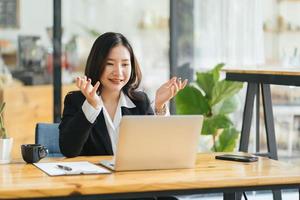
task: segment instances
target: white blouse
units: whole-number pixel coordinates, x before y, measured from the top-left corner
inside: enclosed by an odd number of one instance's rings
[[[132,102],[130,98],[122,92],[121,93],[117,108],[114,118],[112,120],[108,113],[103,103],[101,96],[100,97],[100,106],[96,109],[85,100],[85,101],[82,106],[82,109],[87,119],[90,123],[94,123],[103,108],[103,113],[108,132],[111,140],[113,153],[115,154],[118,141],[119,133],[119,127],[122,116],[121,106],[122,107],[133,108],[137,106]],[[167,106],[167,108],[165,116],[169,116],[170,114]],[[151,104],[152,108],[154,108],[154,104]]]
[[[119,132],[119,127],[122,116],[121,106],[122,107],[133,108],[137,106],[132,102],[130,98],[122,92],[121,93],[117,108],[114,118],[112,120],[108,113],[103,103],[101,96],[100,97],[100,106],[96,109],[87,102],[87,100],[85,100],[84,104],[83,102],[82,109],[86,117],[89,122],[94,123],[97,117],[100,113],[103,108],[103,113],[105,121],[110,138],[112,145],[113,152],[115,153],[118,140]]]

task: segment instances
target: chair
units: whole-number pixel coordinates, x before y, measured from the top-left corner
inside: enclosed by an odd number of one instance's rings
[[[37,123],[35,130],[35,144],[39,144],[43,145],[48,148],[49,153],[48,156],[49,157],[63,157],[63,155],[61,153],[59,146],[59,130],[58,128],[59,124],[57,123],[52,123],[54,124],[48,123]]]

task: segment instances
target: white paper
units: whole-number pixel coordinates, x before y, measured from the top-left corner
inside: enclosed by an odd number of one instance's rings
[[[81,161],[83,162],[59,162],[39,163],[34,163],[34,165],[46,173],[51,176],[70,175],[92,174],[108,174],[112,172],[109,170],[86,161]],[[58,165],[61,165],[69,167],[73,170],[69,171],[59,168]]]

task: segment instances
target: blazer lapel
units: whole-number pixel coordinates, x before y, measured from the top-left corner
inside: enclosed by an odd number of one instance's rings
[[[113,155],[113,152],[111,142],[107,128],[104,117],[103,112],[103,110],[102,110],[97,119],[97,121],[95,125],[96,132],[100,134],[100,139],[102,142],[105,148],[105,149],[109,155]]]
[[[125,115],[138,115],[139,112],[137,107],[132,108],[122,107],[121,106],[122,116]]]

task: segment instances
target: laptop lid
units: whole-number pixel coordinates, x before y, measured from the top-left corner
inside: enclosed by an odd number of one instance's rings
[[[203,118],[201,115],[176,115],[174,116],[123,116],[120,124],[118,145],[115,157],[114,170],[117,171],[139,170],[162,169],[191,168],[195,166],[199,137],[202,128]]]

